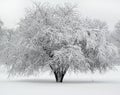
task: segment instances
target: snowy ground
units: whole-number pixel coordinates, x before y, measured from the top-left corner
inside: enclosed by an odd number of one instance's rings
[[[92,75],[93,74],[80,74],[76,75],[72,74],[67,74],[64,79],[64,82],[62,83],[55,83],[55,81],[54,76],[50,75],[49,77],[48,73],[45,73],[41,74],[39,78],[37,76],[35,79],[35,77],[20,79],[21,78],[15,79],[5,79],[7,78],[2,76],[4,75],[1,75],[0,88],[0,95],[120,95],[120,70],[118,71],[111,71],[105,74],[100,75],[100,74],[97,73]]]

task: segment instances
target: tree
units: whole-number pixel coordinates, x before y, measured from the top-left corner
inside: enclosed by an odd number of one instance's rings
[[[108,42],[106,39],[106,35],[108,32],[107,27],[106,29],[106,24],[98,20],[93,20],[87,19],[87,20],[80,17],[79,13],[76,11],[74,6],[67,5],[60,7],[51,7],[47,5],[40,5],[36,3],[35,4],[35,8],[28,10],[26,15],[25,18],[23,18],[19,24],[18,32],[19,36],[19,44],[18,44],[12,48],[10,50],[9,54],[7,54],[7,60],[4,61],[6,62],[9,69],[10,73],[15,74],[21,74],[28,75],[32,74],[37,71],[38,72],[43,69],[49,70],[51,69],[55,76],[56,80],[56,82],[62,82],[64,77],[64,76],[68,70],[77,72],[75,71],[85,72],[89,71],[93,72],[97,70],[101,72],[110,69],[114,66],[114,61],[117,55],[117,49],[113,44]]]
[[[2,27],[3,25],[3,23],[0,19],[0,31]]]
[[[111,36],[111,41],[116,45],[119,47],[120,45],[120,38],[119,40],[120,32],[120,21],[118,21],[115,26],[114,29],[114,30]]]
[[[119,21],[115,24],[113,32],[111,33],[110,40],[113,44],[117,46],[119,54],[119,55],[116,61],[117,61],[117,62],[119,66],[120,60],[120,37],[119,39],[120,33],[120,21]]]
[[[14,50],[16,45],[17,45],[19,39],[18,38],[20,37],[16,37],[19,35],[17,34],[16,33],[13,29],[6,29],[8,28],[4,27],[3,28],[4,24],[1,20],[0,22],[0,66],[3,65],[4,65],[4,62],[6,64],[5,60],[8,58],[9,58],[11,57],[7,57],[12,53],[12,50]]]

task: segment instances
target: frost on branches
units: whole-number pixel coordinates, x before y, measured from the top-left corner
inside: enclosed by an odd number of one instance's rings
[[[51,70],[54,74],[56,79],[56,82],[62,82],[63,78],[67,71],[72,71],[77,72],[75,71],[86,72],[90,71],[92,72],[97,71],[97,70],[101,72],[110,69],[115,65],[114,61],[117,55],[117,49],[113,44],[108,42],[107,39],[109,32],[106,23],[102,22],[98,20],[94,20],[82,18],[77,11],[76,11],[74,6],[65,5],[64,7],[53,7],[46,5],[41,5],[34,3],[35,7],[27,11],[25,18],[23,18],[19,24],[19,28],[15,31],[17,32],[19,36],[17,36],[18,42],[12,49],[9,49],[9,54],[7,54],[7,59],[5,58],[7,60],[4,60],[6,63],[10,73],[15,74],[30,75],[36,72],[39,72],[43,70],[43,69],[47,70]]]

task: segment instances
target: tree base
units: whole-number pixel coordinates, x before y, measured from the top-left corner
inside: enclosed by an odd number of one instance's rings
[[[61,83],[63,82],[64,74],[63,74],[59,72],[59,74],[57,74],[53,73],[55,74],[56,82]]]
[[[67,69],[68,71],[69,65],[67,64],[63,64],[56,66],[58,67],[54,66],[57,64],[50,64],[50,67],[54,73],[56,81],[57,82],[62,83],[63,82],[64,74],[65,76]]]

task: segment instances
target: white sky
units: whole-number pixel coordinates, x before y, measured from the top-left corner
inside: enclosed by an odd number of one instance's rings
[[[30,5],[31,7],[32,1],[39,1],[43,3],[44,2],[49,2],[51,4],[64,4],[65,2],[75,4],[77,4],[80,11],[82,15],[82,16],[86,16],[92,18],[96,18],[107,22],[111,29],[112,29],[114,25],[120,18],[120,0],[0,0],[0,17],[4,23],[6,27],[11,28],[15,27],[15,26],[19,21],[21,17],[24,17],[25,12],[25,8],[29,7]]]

